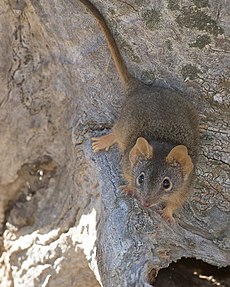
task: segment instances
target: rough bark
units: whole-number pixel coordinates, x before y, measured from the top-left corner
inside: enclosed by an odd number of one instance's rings
[[[102,34],[93,18],[77,0],[27,1],[13,1],[1,1],[0,10],[0,91],[0,213],[2,237],[0,274],[1,286],[99,286],[95,278],[101,281],[103,286],[150,286],[159,269],[182,257],[194,257],[217,266],[228,266],[230,259],[230,251],[229,136],[230,105],[229,94],[230,87],[229,72],[230,33],[229,20],[230,2],[222,0],[196,1],[149,1],[145,0],[125,1],[93,1],[105,16],[121,49],[122,53],[131,73],[141,80],[179,89],[197,106],[201,123],[207,126],[201,140],[201,147],[194,193],[184,206],[176,215],[176,226],[170,226],[163,220],[155,209],[143,210],[135,199],[122,196],[119,186],[122,182],[120,166],[120,155],[117,148],[112,148],[108,153],[92,154],[90,137],[107,132],[116,118],[125,95],[112,62]]]

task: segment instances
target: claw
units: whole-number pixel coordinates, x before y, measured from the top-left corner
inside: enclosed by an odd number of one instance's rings
[[[127,185],[122,185],[120,186],[121,192],[129,196],[133,196],[135,194],[134,190],[131,186]]]
[[[208,128],[208,126],[206,125],[199,125],[198,130],[199,130],[199,134],[201,135],[205,134],[204,133]]]

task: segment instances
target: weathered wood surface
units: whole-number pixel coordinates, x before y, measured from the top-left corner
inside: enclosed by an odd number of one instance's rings
[[[106,286],[150,286],[157,270],[182,257],[195,257],[218,266],[225,266],[230,264],[230,230],[229,155],[230,85],[229,74],[230,30],[229,19],[230,3],[224,0],[196,1],[145,1],[93,1],[105,16],[118,42],[131,73],[146,82],[152,82],[184,91],[199,110],[200,122],[208,127],[202,136],[200,154],[194,193],[182,209],[176,213],[176,226],[170,226],[163,220],[155,209],[143,210],[134,199],[123,196],[118,186],[122,183],[120,167],[120,156],[116,147],[107,153],[92,154],[90,137],[105,133],[112,125],[120,109],[125,95],[112,62],[102,34],[93,18],[78,1],[1,1],[0,10],[0,122],[0,209],[2,237],[0,272],[1,286],[99,286],[94,275]]]

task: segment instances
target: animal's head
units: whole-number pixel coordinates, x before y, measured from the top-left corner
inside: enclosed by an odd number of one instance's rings
[[[158,146],[155,151],[145,138],[139,137],[130,151],[129,156],[132,172],[132,179],[131,186],[134,188],[136,197],[138,198],[144,207],[150,207],[165,199],[174,192],[181,188],[190,175],[193,169],[193,164],[191,158],[188,154],[187,148],[183,145],[179,145],[172,147],[171,145],[163,144]]]

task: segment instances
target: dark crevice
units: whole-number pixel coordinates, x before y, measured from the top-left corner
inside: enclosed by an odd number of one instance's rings
[[[159,287],[163,287],[167,286],[174,287],[210,287],[208,286],[230,287],[230,266],[221,268],[206,263],[201,260],[197,260],[193,258],[182,258],[175,263],[171,263],[168,268],[161,269],[158,274],[154,283],[152,283],[152,286]]]

